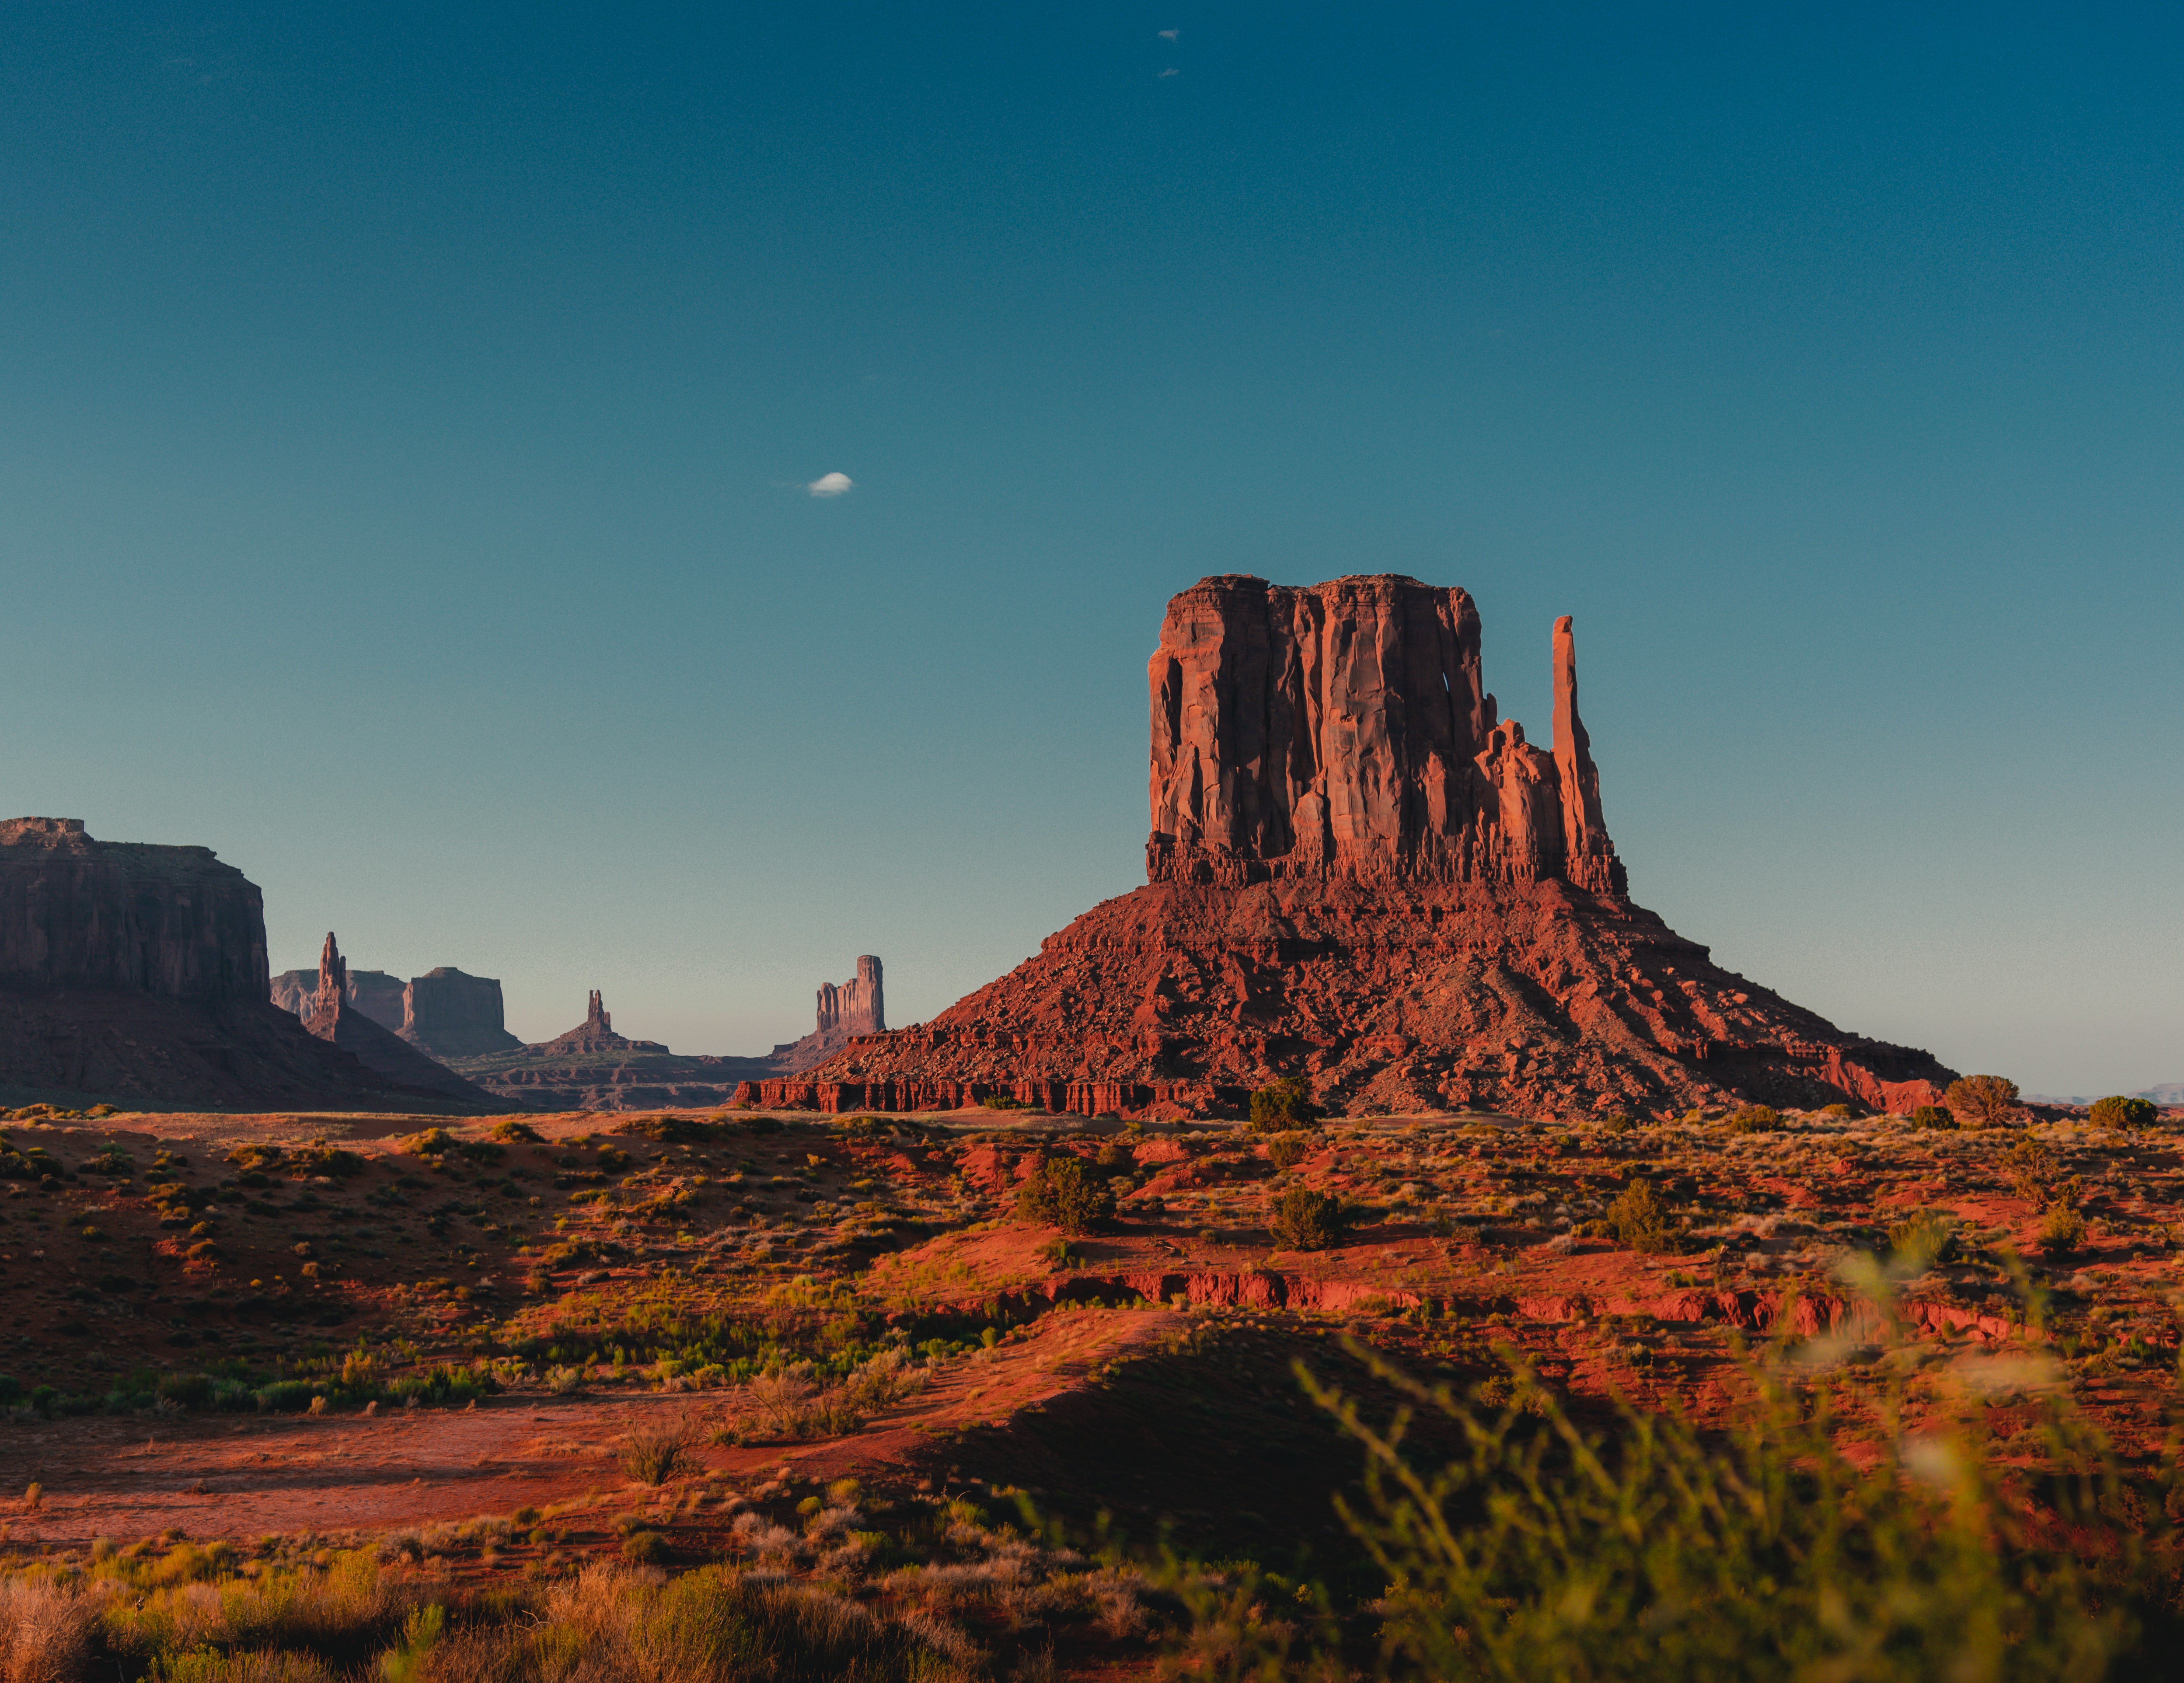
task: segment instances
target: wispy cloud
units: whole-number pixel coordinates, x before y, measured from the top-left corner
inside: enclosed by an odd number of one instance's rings
[[[1173,42],[1179,38],[1179,29],[1168,29],[1158,31],[1158,38]]]
[[[1163,70],[1158,73],[1158,79],[1164,79],[1175,76],[1179,75],[1179,70],[1173,66]]]
[[[854,489],[854,482],[847,475],[838,471],[830,471],[807,484],[805,488],[813,498],[830,498],[840,496]]]

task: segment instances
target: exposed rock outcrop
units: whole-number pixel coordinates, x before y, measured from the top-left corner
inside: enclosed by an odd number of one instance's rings
[[[356,1007],[351,1000],[345,961],[341,958],[334,934],[330,932],[325,940],[319,971],[319,984],[312,1010],[303,1023],[312,1037],[338,1046],[390,1083],[488,1113],[502,1107],[493,1097],[428,1056]]]
[[[264,1000],[268,983],[262,898],[257,887],[204,847],[101,843],[87,836],[81,820],[25,817],[0,823],[0,980],[36,989],[115,988],[179,999]]]
[[[916,1028],[852,1038],[838,1055],[799,1076],[754,1082],[745,1098],[827,1108],[919,1109],[1007,1093],[1072,1110],[1160,1113],[1226,1108],[1276,1076],[1306,1076],[1323,1103],[1354,1112],[1474,1108],[1549,1116],[1614,1108],[1658,1115],[1747,1098],[1800,1105],[1849,1099],[1896,1112],[1935,1100],[1953,1074],[1926,1053],[1857,1037],[1730,972],[1627,897],[1578,703],[1573,626],[1565,616],[1552,631],[1556,734],[1551,749],[1533,747],[1482,686],[1478,615],[1467,593],[1380,575],[1289,590],[1231,575],[1206,580],[1172,600],[1150,668],[1150,763],[1147,886],[1088,911],[1023,965]]]
[[[258,888],[205,848],[98,842],[75,819],[22,818],[0,824],[0,1099],[77,1103],[103,1101],[133,1108],[448,1111],[448,1099],[393,1084],[340,1048],[309,1035],[298,1018],[270,1004],[262,899]]]
[[[399,1032],[403,1039],[436,1058],[473,1056],[516,1049],[523,1043],[506,1030],[501,985],[499,979],[471,976],[453,967],[439,967],[410,980],[403,991]]]
[[[385,972],[348,969],[346,995],[349,1005],[383,1027],[399,1031],[405,1019],[404,995],[406,986],[403,980]],[[316,968],[283,972],[270,979],[271,1003],[306,1020],[317,1004],[320,973]]]
[[[817,990],[816,1031],[795,1042],[776,1045],[768,1061],[773,1067],[767,1073],[791,1074],[814,1067],[838,1051],[854,1037],[885,1033],[882,960],[874,955],[859,956],[855,978],[842,985],[824,984]]]

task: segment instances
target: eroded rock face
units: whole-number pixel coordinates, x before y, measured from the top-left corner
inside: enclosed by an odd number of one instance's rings
[[[398,1031],[404,1024],[405,983],[384,971],[348,969],[347,975],[347,998],[348,1004],[384,1027]],[[317,1000],[320,972],[315,968],[281,972],[270,980],[271,1003],[303,1018],[309,1017]]]
[[[310,1036],[298,1018],[271,1004],[260,890],[206,848],[98,842],[75,820],[27,818],[0,823],[0,1086],[14,1103],[42,1099],[76,1106],[100,1100],[134,1106],[446,1112],[459,1106],[444,1094],[393,1083],[341,1047]]]
[[[941,1108],[1001,1093],[1073,1111],[1158,1114],[1233,1109],[1246,1090],[1281,1075],[1307,1077],[1322,1104],[1354,1113],[1478,1109],[1538,1117],[1614,1109],[1657,1116],[1739,1099],[1808,1106],[1847,1098],[1894,1112],[1935,1100],[1953,1073],[1925,1052],[1858,1037],[1712,963],[1708,952],[1628,900],[1580,709],[1571,620],[1553,626],[1554,741],[1537,748],[1482,686],[1479,616],[1468,594],[1391,576],[1348,577],[1295,590],[1223,575],[1173,599],[1151,664],[1148,885],[1088,911],[1021,967],[913,1030],[859,1035],[816,1067],[754,1084],[749,1097],[828,1108]]]
[[[833,1056],[855,1036],[885,1033],[882,960],[867,954],[856,958],[856,977],[843,985],[824,984],[817,991],[816,1023],[813,1033],[794,1042],[776,1045],[769,1056],[770,1073],[786,1075],[808,1069]]]
[[[1351,577],[1300,589],[1275,587],[1245,575],[1206,578],[1171,601],[1148,672],[1151,731],[1148,879],[1236,885],[1292,876],[1519,883],[1560,878],[1599,892],[1622,892],[1623,877],[1601,814],[1598,779],[1577,706],[1574,641],[1568,616],[1555,626],[1556,744],[1550,752],[1527,744],[1520,725],[1497,722],[1496,699],[1482,688],[1479,617],[1468,593],[1393,576]]]
[[[34,988],[127,988],[173,998],[264,1000],[270,985],[260,890],[207,848],[101,842],[88,836],[81,820],[25,817],[0,823],[0,979]]]
[[[339,952],[335,935],[330,931],[323,945],[315,1000],[303,1025],[313,1037],[337,1046],[389,1083],[488,1112],[499,1107],[490,1095],[415,1047],[353,1006],[346,963]]]
[[[469,975],[453,967],[439,967],[410,980],[402,992],[402,1011],[398,1028],[402,1038],[436,1058],[474,1056],[515,1049],[522,1043],[506,1029],[501,984],[498,979]]]

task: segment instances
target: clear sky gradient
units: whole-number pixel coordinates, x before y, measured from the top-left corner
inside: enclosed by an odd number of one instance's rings
[[[1736,968],[1852,1027],[2066,1094],[2179,1081],[2184,477],[2184,29],[2173,8],[1607,7],[248,7],[209,4],[8,4],[0,13],[0,809],[82,818],[102,838],[209,844],[264,887],[276,968],[310,963],[330,927],[358,965],[410,974],[443,962],[504,979],[512,1028],[533,1039],[575,1024],[598,986],[623,1029],[689,1050],[751,1052],[809,1029],[812,989],[881,953],[896,1022],[926,1018],[1143,873],[1145,662],[1167,596],[1206,573],[1249,570],[1286,583],[1390,569],[1473,592],[1502,707],[1546,738],[1552,616],[1573,613],[1607,813],[1638,898]]]

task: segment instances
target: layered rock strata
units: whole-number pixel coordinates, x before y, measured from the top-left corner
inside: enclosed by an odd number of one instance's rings
[[[1572,621],[1553,627],[1554,742],[1535,748],[1483,688],[1479,616],[1467,593],[1382,575],[1288,590],[1228,575],[1206,580],[1172,600],[1151,665],[1148,884],[1095,908],[1044,944],[1039,955],[921,1027],[853,1038],[836,1056],[800,1076],[753,1082],[745,1101],[840,1109],[937,1108],[1003,1094],[1083,1112],[1164,1114],[1232,1109],[1246,1090],[1280,1076],[1306,1076],[1323,1103],[1353,1113],[1474,1108],[1540,1116],[1613,1109],[1656,1115],[1744,1098],[1804,1106],[1847,1099],[1896,1112],[1935,1100],[1953,1073],[1925,1052],[1858,1037],[1713,963],[1708,952],[1628,899],[1579,706]]]
[[[557,1111],[722,1107],[728,1104],[742,1082],[777,1072],[772,1059],[676,1055],[664,1044],[630,1039],[615,1031],[600,992],[590,992],[585,1021],[552,1040],[454,1061],[457,1070],[510,1107]]]
[[[608,1110],[727,1106],[749,1082],[792,1075],[834,1055],[857,1036],[885,1033],[882,961],[868,954],[857,958],[855,976],[844,984],[823,984],[817,992],[815,1031],[795,1042],[778,1044],[764,1057],[675,1054],[660,1043],[630,1039],[612,1030],[612,1018],[597,989],[590,993],[585,1022],[550,1041],[454,1061],[464,1075],[513,1105],[555,1110]]]
[[[270,1003],[262,898],[258,888],[205,848],[108,843],[92,839],[78,820],[25,817],[0,824],[0,1099],[10,1103],[109,1101],[131,1109],[448,1111],[446,1097],[393,1084],[343,1049],[310,1036],[298,1019]]]

